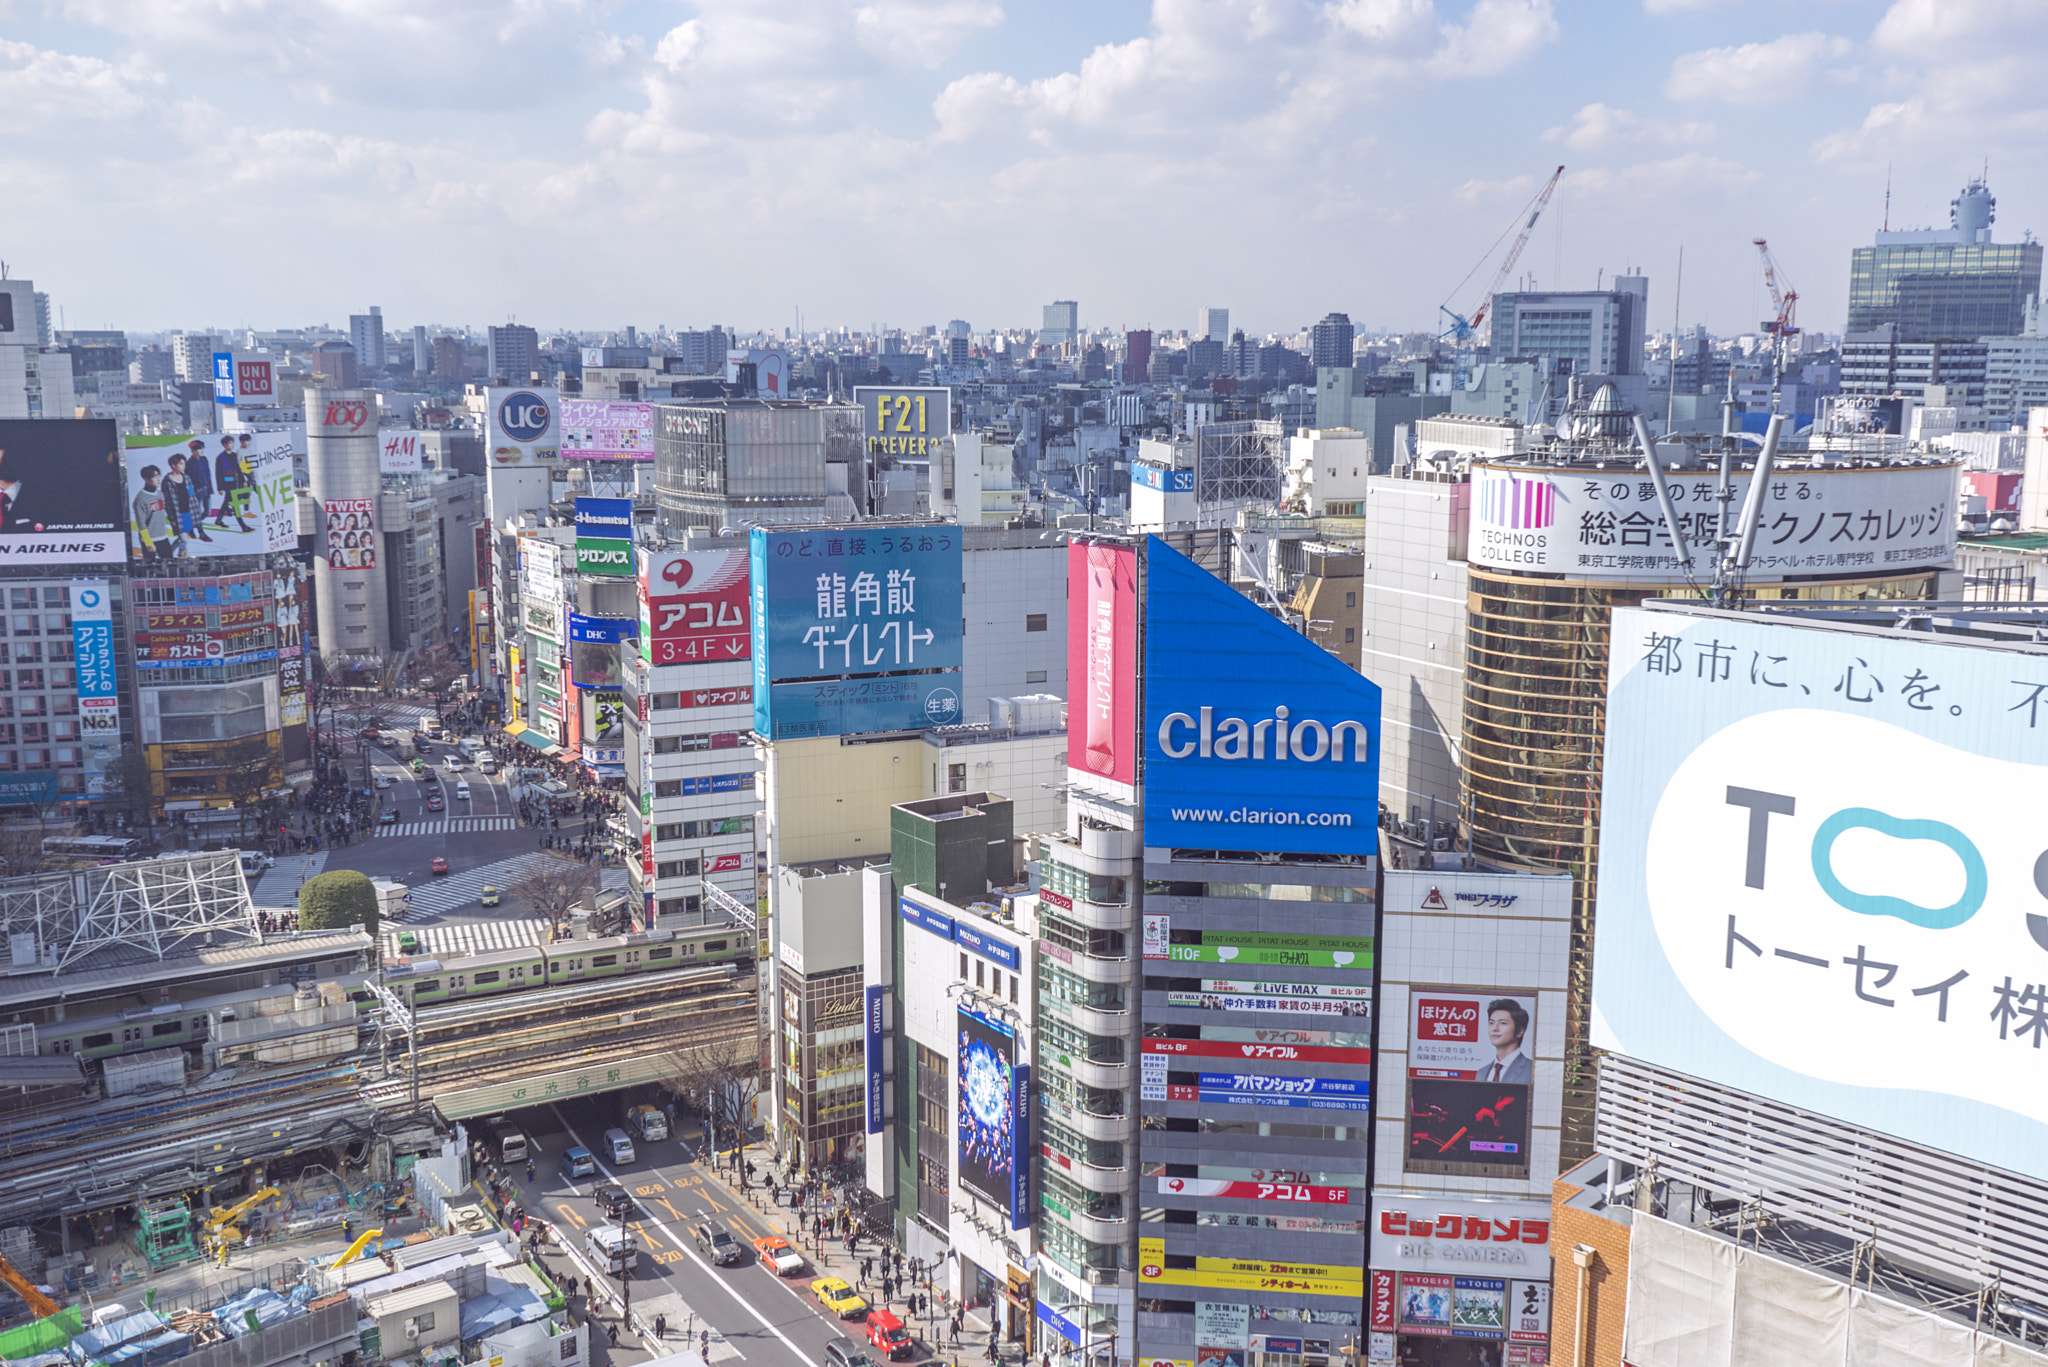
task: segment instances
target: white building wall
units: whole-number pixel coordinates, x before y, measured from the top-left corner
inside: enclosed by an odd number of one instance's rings
[[[751,701],[650,708],[644,742],[653,744],[645,766],[653,795],[647,822],[654,835],[656,909],[682,913],[681,899],[700,895],[704,878],[749,906],[756,904],[759,850],[766,836],[756,750],[738,739],[754,725]],[[705,692],[729,692],[750,700],[752,673],[750,660],[656,667],[647,672],[651,702],[672,696],[688,704]],[[688,791],[717,776],[746,775],[739,788],[716,792]],[[723,834],[702,834],[702,823],[741,820],[751,829]],[[660,741],[673,738],[688,746],[704,736],[712,748],[660,753]],[[663,796],[664,786],[675,782],[685,790],[681,795]],[[698,861],[696,874],[689,872],[690,861]],[[629,786],[639,783],[639,776],[629,775]],[[683,867],[663,874],[669,864]]]
[[[963,558],[965,637],[961,693],[966,716],[980,716],[988,698],[1047,692],[1066,698],[1066,548],[1063,540],[1043,539],[1041,530],[972,529],[964,532],[966,552]],[[1031,630],[1033,615],[1043,615],[1043,630]]]

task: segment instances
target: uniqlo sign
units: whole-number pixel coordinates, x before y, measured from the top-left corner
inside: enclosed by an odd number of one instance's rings
[[[1479,1037],[1479,1015],[1477,1003],[1469,999],[1442,999],[1423,997],[1417,1002],[1416,1025],[1419,1041],[1476,1042]]]
[[[274,393],[272,363],[267,360],[243,360],[237,359],[235,363],[236,391],[238,398],[245,399],[253,397],[272,397]]]

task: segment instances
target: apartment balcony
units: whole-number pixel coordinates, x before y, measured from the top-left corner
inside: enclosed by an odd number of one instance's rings
[[[1076,975],[1090,982],[1128,987],[1135,983],[1138,975],[1136,961],[1128,955],[1120,957],[1105,957],[1081,951],[1062,950],[1055,948],[1048,951],[1052,957],[1069,967]]]
[[[1092,1242],[1111,1245],[1122,1245],[1130,1234],[1121,1199],[1105,1199],[1094,1203],[1084,1210],[1076,1210],[1071,1224],[1076,1232]],[[1098,1271],[1114,1273],[1114,1269],[1094,1269]]]
[[[1115,1090],[1128,1090],[1132,1079],[1132,1068],[1118,1056],[1098,1058],[1091,1056],[1070,1055],[1069,1071],[1077,1081],[1092,1087]]]
[[[1080,848],[1086,858],[1106,865],[1113,863],[1126,865],[1142,855],[1142,841],[1134,832],[1107,826],[1084,819],[1081,823],[1080,836]],[[1126,872],[1123,868],[1090,868],[1091,872]]]
[[[1072,1124],[1079,1133],[1092,1140],[1129,1144],[1135,1138],[1135,1121],[1129,1104],[1122,1095],[1108,1094],[1084,1099],[1071,1113]]]
[[[1070,1158],[1055,1153],[1047,1154],[1044,1161],[1057,1167],[1067,1177],[1081,1187],[1097,1194],[1121,1198],[1130,1186],[1131,1170],[1127,1160],[1099,1154],[1094,1159]]]

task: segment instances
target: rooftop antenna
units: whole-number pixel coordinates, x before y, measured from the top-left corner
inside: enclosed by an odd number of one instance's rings
[[[1887,178],[1884,203],[1883,230],[1888,231],[1889,225],[1889,206],[1891,195],[1892,163],[1888,160],[1887,169]]]

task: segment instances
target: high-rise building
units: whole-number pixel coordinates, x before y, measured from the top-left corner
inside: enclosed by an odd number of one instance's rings
[[[216,347],[216,339],[209,333],[179,333],[171,339],[176,378],[185,382],[212,382],[212,354]]]
[[[358,357],[353,345],[338,341],[322,342],[315,347],[310,359],[310,368],[324,383],[324,388],[341,389],[353,389],[358,381]]]
[[[1205,307],[1199,313],[1193,339],[1227,343],[1230,338],[1230,312],[1229,308]]]
[[[386,345],[380,306],[372,306],[368,314],[350,316],[350,341],[355,350],[359,369],[373,374],[381,371],[387,362]]]
[[[314,586],[320,617],[319,652],[328,669],[380,669],[391,648],[391,599],[387,591],[375,394],[369,391],[322,388],[306,390],[307,469],[320,530],[315,534]]]
[[[1040,344],[1056,347],[1064,346],[1076,340],[1079,334],[1078,321],[1078,305],[1076,301],[1056,301],[1043,307],[1042,316],[1042,325],[1039,337]]]
[[[47,292],[37,291],[34,295],[34,306],[38,341],[38,345],[47,346],[51,344],[53,335],[52,308],[50,298]]]
[[[1152,332],[1148,329],[1126,331],[1125,337],[1125,350],[1123,377],[1126,383],[1141,383],[1147,380],[1152,349]]]
[[[1892,325],[1896,342],[1915,342],[2017,335],[2024,327],[2028,300],[2039,295],[2044,250],[2040,241],[2000,244],[1991,241],[1996,202],[1982,179],[1970,182],[1952,203],[1949,228],[1878,232],[1871,247],[1858,247],[1852,253],[1846,335],[1854,336]]]
[[[415,325],[412,330],[412,360],[414,373],[421,376],[429,373],[431,366],[431,353],[425,325]]]
[[[466,379],[466,367],[461,339],[451,335],[442,335],[434,338],[432,344],[432,374],[435,379],[447,383],[463,383]]]
[[[685,331],[675,334],[676,353],[684,374],[724,376],[729,350],[728,334],[716,323],[702,331]]]
[[[540,347],[537,331],[529,326],[513,324],[493,327],[488,328],[487,375],[493,384],[525,385],[540,362]]]
[[[1569,363],[1572,370],[1580,375],[1635,376],[1642,375],[1648,289],[1646,276],[1616,276],[1613,290],[1596,291],[1500,293],[1493,297],[1491,355],[1496,360],[1545,356]]]
[[[964,367],[970,359],[970,337],[963,335],[949,333],[945,339],[947,364],[952,367]]]
[[[1315,368],[1334,367],[1350,368],[1354,363],[1354,328],[1347,314],[1332,311],[1311,328],[1311,363]]]

